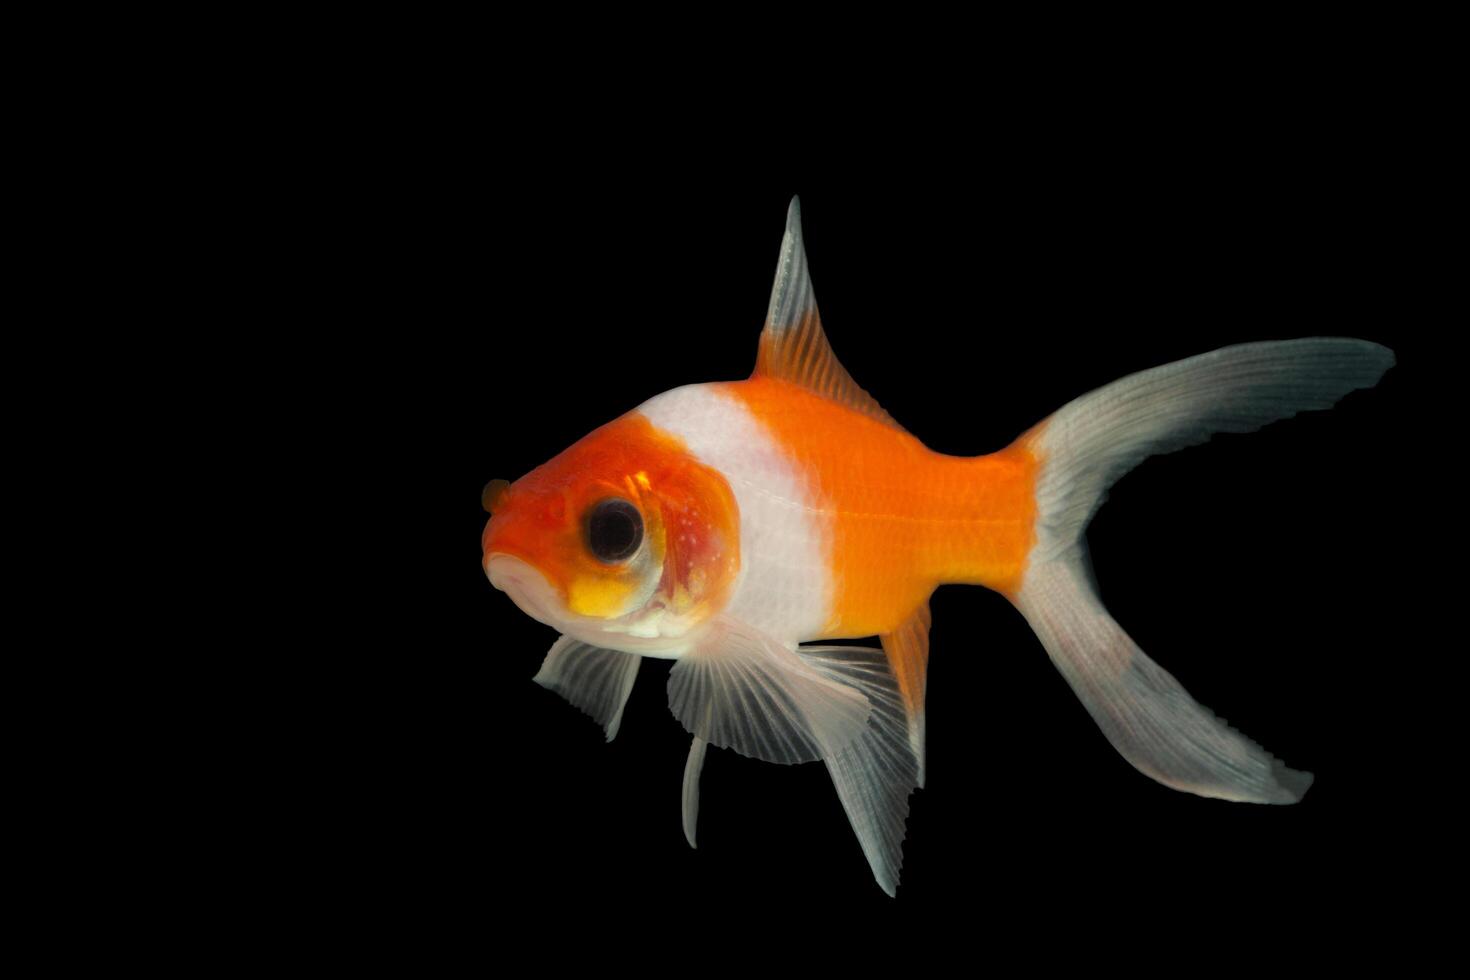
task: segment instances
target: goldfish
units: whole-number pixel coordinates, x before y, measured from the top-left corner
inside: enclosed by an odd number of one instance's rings
[[[710,746],[780,765],[822,761],[879,888],[896,896],[911,795],[925,784],[925,713],[931,594],[942,584],[979,585],[998,592],[1016,607],[1108,741],[1139,772],[1173,789],[1220,800],[1269,804],[1297,803],[1313,782],[1216,717],[1140,649],[1102,605],[1091,572],[1085,532],[1111,486],[1145,459],[1333,405],[1351,391],[1373,387],[1396,360],[1391,349],[1359,339],[1318,337],[1234,345],[1137,373],[1075,398],[998,451],[972,458],[934,453],[886,412],[837,360],[818,313],[803,241],[799,200],[792,198],[753,374],[743,380],[686,385],[664,392],[602,426],[516,481],[494,480],[484,490],[483,572],[521,611],[559,632],[534,679],[589,715],[614,739],[644,658],[668,659],[667,704],[691,738],[681,793],[684,834],[695,845],[701,771]],[[879,647],[833,642],[877,636]]]

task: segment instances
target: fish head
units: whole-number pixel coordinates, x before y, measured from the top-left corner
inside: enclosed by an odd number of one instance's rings
[[[677,656],[727,600],[740,565],[739,516],[735,498],[723,476],[691,455],[682,443],[634,412],[598,429],[513,483],[494,481],[486,488],[485,505],[492,515],[482,535],[483,567],[491,582],[533,618],[591,645],[643,654]]]

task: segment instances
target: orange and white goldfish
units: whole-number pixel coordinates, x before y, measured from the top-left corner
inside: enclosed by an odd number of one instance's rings
[[[793,198],[754,372],[744,381],[689,385],[665,392],[596,430],[514,483],[494,480],[485,490],[484,572],[527,614],[561,632],[535,679],[586,711],[614,738],[643,656],[674,660],[668,679],[669,708],[693,737],[683,781],[684,830],[694,844],[700,771],[709,744],[777,764],[823,760],[880,888],[896,894],[910,794],[925,782],[925,698],[931,595],[940,584],[973,584],[999,591],[1015,605],[1110,742],[1136,769],[1168,786],[1207,797],[1262,803],[1296,803],[1311,783],[1311,774],[1290,769],[1215,717],[1137,647],[1098,601],[1083,533],[1111,485],[1145,458],[1206,441],[1213,433],[1251,431],[1302,411],[1327,409],[1350,391],[1373,386],[1395,361],[1390,349],[1357,339],[1314,338],[1233,346],[1135,374],[1077,398],[996,453],[966,459],[933,452],[886,413],[838,362],[822,328],[807,267],[797,201]],[[877,635],[882,648],[810,642]]]

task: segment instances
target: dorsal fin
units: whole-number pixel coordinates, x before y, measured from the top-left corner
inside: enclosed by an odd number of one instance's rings
[[[822,327],[812,287],[801,230],[799,198],[793,197],[789,205],[786,228],[766,321],[760,340],[754,377],[772,377],[798,384],[896,428],[901,428],[875,400],[853,380],[832,351]]]

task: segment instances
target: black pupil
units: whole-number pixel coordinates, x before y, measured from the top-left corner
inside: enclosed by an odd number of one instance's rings
[[[603,562],[615,562],[628,558],[637,550],[642,538],[642,521],[638,510],[626,500],[610,499],[596,504],[590,513],[587,526],[588,545],[594,556]]]

